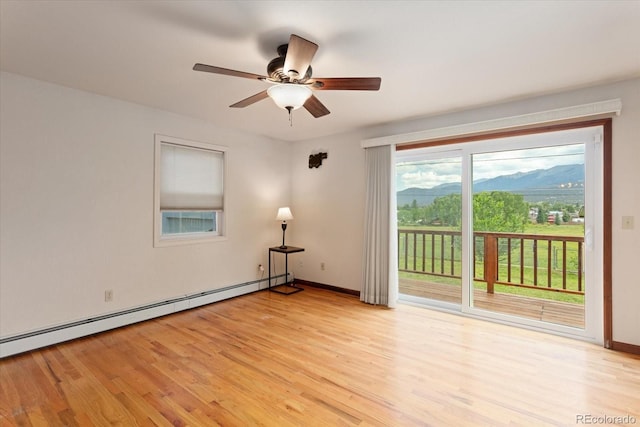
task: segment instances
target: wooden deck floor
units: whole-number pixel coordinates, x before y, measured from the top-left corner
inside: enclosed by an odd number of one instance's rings
[[[579,328],[584,328],[584,305],[499,293],[490,294],[480,290],[474,290],[474,307],[506,314],[517,315],[521,317]],[[455,303],[460,303],[460,287],[452,285],[441,284],[418,280],[406,279],[400,279],[399,284],[400,293],[420,297]]]

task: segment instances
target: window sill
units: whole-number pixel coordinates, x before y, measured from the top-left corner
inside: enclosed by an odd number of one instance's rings
[[[182,235],[178,236],[174,236],[170,237],[165,236],[154,240],[154,247],[166,247],[188,245],[208,243],[218,242],[227,240],[227,236],[209,236],[187,235]]]

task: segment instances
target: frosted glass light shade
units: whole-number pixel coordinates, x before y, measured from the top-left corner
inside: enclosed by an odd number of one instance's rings
[[[278,211],[276,219],[277,220],[283,221],[292,220],[293,218],[291,211],[289,207],[280,207]]]
[[[267,93],[279,108],[288,109],[290,108],[294,110],[302,107],[307,100],[312,95],[312,91],[307,86],[296,84],[284,83],[282,84],[277,84],[272,86],[267,89]]]

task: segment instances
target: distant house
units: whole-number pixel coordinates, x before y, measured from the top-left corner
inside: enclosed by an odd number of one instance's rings
[[[548,214],[547,218],[547,222],[550,224],[555,224],[556,222],[556,217],[560,217],[561,222],[564,214],[562,211],[550,211]]]
[[[539,209],[538,207],[530,207],[529,210],[529,220],[534,223],[538,221],[537,220]]]

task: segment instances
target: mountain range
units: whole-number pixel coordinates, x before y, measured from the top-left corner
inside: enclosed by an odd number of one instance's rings
[[[494,178],[474,181],[473,188],[474,192],[493,191],[506,191],[523,195],[526,201],[533,203],[543,201],[569,203],[584,203],[584,164],[579,164],[554,166],[548,169],[540,169],[528,172],[520,172],[508,175],[501,175]],[[397,192],[397,200],[398,206],[412,204],[414,199],[418,205],[427,205],[432,203],[435,198],[461,192],[461,183],[447,183],[430,188],[421,188],[413,187]]]

